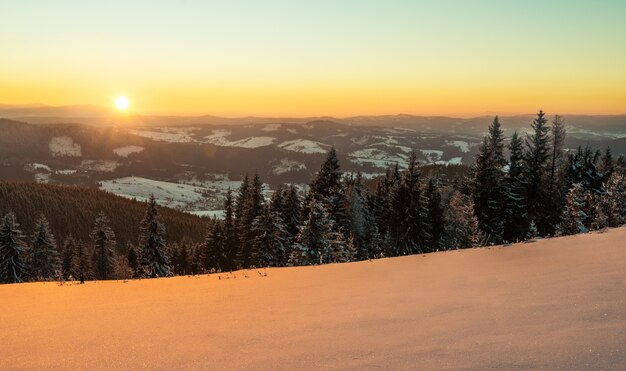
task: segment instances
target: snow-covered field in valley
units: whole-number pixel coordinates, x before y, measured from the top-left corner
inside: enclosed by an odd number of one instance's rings
[[[466,250],[323,266],[240,271],[234,273],[123,282],[113,281],[60,286],[55,283],[34,283],[0,286],[0,369],[346,369],[626,369],[626,228],[502,247]]]

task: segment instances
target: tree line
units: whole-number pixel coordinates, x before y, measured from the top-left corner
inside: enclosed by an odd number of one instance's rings
[[[550,125],[544,112],[540,111],[525,136],[515,132],[507,139],[497,116],[490,125],[470,173],[460,178],[449,180],[432,172],[424,177],[414,152],[410,156],[405,170],[396,165],[388,168],[384,176],[377,178],[373,187],[368,187],[360,174],[343,174],[334,148],[330,150],[318,173],[304,192],[292,185],[280,187],[266,200],[263,184],[258,174],[244,176],[240,188],[234,193],[229,189],[224,202],[224,218],[209,220],[203,242],[186,238],[174,243],[166,243],[164,226],[154,196],[147,203],[136,245],[130,242],[122,249],[116,249],[116,238],[106,214],[100,213],[94,222],[89,243],[82,243],[68,236],[59,252],[47,220],[39,216],[29,247],[25,247],[14,213],[6,213],[0,227],[0,281],[19,282],[30,280],[160,277],[272,266],[293,266],[343,262],[507,243],[542,237],[566,235],[622,225],[626,219],[626,164],[622,155],[616,160],[608,147],[603,154],[588,147],[570,151],[564,148],[566,129],[562,118],[555,115]]]

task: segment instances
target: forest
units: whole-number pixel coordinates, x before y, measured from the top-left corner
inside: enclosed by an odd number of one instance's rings
[[[81,210],[90,210],[78,221],[65,211],[63,201],[50,206],[44,194],[40,205],[47,210],[30,210],[26,213],[19,202],[7,202],[29,184],[16,183],[0,186],[0,201],[17,212],[7,210],[0,223],[0,282],[7,282],[121,279],[195,274],[274,266],[294,266],[344,262],[510,243],[580,233],[623,225],[626,220],[626,163],[623,156],[614,157],[609,147],[603,151],[588,147],[571,150],[564,148],[566,124],[558,114],[549,120],[541,110],[525,135],[515,133],[506,139],[499,118],[495,116],[469,174],[454,178],[445,177],[434,171],[423,172],[414,152],[405,170],[393,165],[369,187],[359,174],[343,174],[335,149],[331,149],[306,192],[300,192],[293,186],[286,185],[275,191],[270,200],[263,197],[263,183],[258,174],[244,176],[240,189],[228,192],[224,202],[225,218],[201,221],[174,216],[172,210],[159,207],[153,197],[146,203],[134,203],[132,217],[125,207],[104,207],[105,203],[83,204]],[[33,232],[27,240],[22,234],[20,223],[27,223]],[[59,245],[54,234],[65,236]],[[142,208],[143,218],[137,215],[138,206]],[[54,229],[45,214],[53,219]],[[88,239],[75,238],[88,234]],[[56,193],[51,185],[50,194]]]

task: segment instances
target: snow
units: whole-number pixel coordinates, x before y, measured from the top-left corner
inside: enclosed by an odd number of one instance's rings
[[[219,219],[223,219],[225,215],[225,210],[195,210],[197,211],[192,211],[190,212],[191,214],[203,217],[213,218],[215,217]]]
[[[300,161],[292,160],[286,158],[282,158],[279,163],[273,166],[272,170],[274,174],[279,175],[289,172],[295,172],[303,170],[306,170],[306,165]]]
[[[144,149],[144,147],[133,145],[130,145],[126,146],[113,149],[113,152],[118,156],[123,157],[127,157],[132,154],[142,152]]]
[[[469,152],[470,148],[469,142],[457,140],[450,141],[446,140],[446,144],[457,147],[464,153]]]
[[[385,168],[396,163],[401,167],[406,167],[407,163],[407,156],[403,154],[394,155],[382,150],[374,148],[369,148],[352,152],[348,155],[350,162],[360,165],[368,164],[375,167]]]
[[[34,176],[36,183],[49,183],[50,179],[50,173],[35,173]]]
[[[257,148],[272,145],[276,139],[273,137],[262,136],[260,137],[249,137],[234,141],[229,141],[226,137],[232,134],[230,131],[223,129],[213,129],[212,134],[204,137],[205,142],[220,146],[230,147],[253,148]]]
[[[72,175],[76,173],[77,171],[78,170],[70,169],[60,169],[62,170],[57,170],[56,169],[55,174],[66,175]]]
[[[309,140],[305,139],[294,139],[296,140],[291,140],[280,143],[278,147],[289,151],[298,152],[306,154],[326,153],[329,147],[328,145],[322,143]]]
[[[266,124],[261,130],[267,132],[269,132],[278,131],[281,127],[283,125],[279,124]]]
[[[542,369],[551,370],[598,369],[626,369],[626,305],[626,270],[625,227],[602,234],[588,234],[504,247],[476,249],[323,266],[265,269],[199,276],[76,284],[36,283],[0,285],[1,310],[0,323],[0,369],[310,369]]]
[[[156,128],[160,131],[148,130],[131,130],[130,133],[139,136],[151,139],[157,141],[167,142],[172,143],[189,143],[196,142],[196,140],[192,138],[192,132],[199,129],[195,127],[163,127],[161,128]]]
[[[58,137],[54,137],[50,140],[49,144],[49,148],[50,152],[53,157],[82,157],[82,150],[80,144],[74,142],[73,138],[66,136],[60,136]]]
[[[83,160],[81,163],[81,168],[85,170],[93,171],[106,172],[113,172],[120,165],[116,161],[106,160]]]
[[[160,205],[169,207],[196,214],[202,214],[222,207],[226,193],[229,187],[235,192],[239,187],[241,182],[222,179],[201,181],[194,178],[181,180],[177,183],[150,179],[141,177],[125,177],[100,182],[100,189],[123,197],[145,201],[153,194]]]
[[[113,193],[120,196],[132,199],[134,198],[141,201],[147,201],[152,193],[160,205],[180,209],[184,208],[190,203],[196,202],[202,198],[202,194],[203,188],[191,185],[167,182],[138,177],[125,177],[113,180],[108,180],[100,182],[100,189]]]
[[[437,164],[450,165],[458,165],[462,164],[462,157],[453,157],[449,160],[436,161],[435,163]]]
[[[439,150],[436,150],[424,149],[419,151],[428,158],[429,162],[434,162],[440,160],[443,155],[443,151]]]
[[[32,164],[27,164],[24,166],[24,170],[26,171],[30,171],[43,170],[50,172],[52,171],[50,167],[48,165],[37,163],[30,163]]]

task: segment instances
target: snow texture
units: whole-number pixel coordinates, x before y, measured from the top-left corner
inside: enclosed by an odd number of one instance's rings
[[[308,154],[326,153],[330,147],[325,144],[305,139],[294,139],[296,140],[291,140],[280,143],[277,147],[290,151]]]
[[[117,156],[122,157],[127,157],[132,154],[142,152],[144,149],[144,147],[133,145],[129,145],[123,147],[115,148],[113,151]]]
[[[82,150],[80,144],[74,142],[72,138],[67,136],[60,136],[58,137],[54,137],[50,140],[49,144],[49,148],[50,152],[53,157],[82,157]]]
[[[59,286],[54,282],[0,285],[0,330],[0,369],[221,369],[280,370],[309,369],[543,369],[547,370],[604,369],[626,369],[626,305],[626,270],[625,227],[600,234],[587,234],[502,247],[465,250],[323,266],[255,270],[190,277],[92,282]]]

